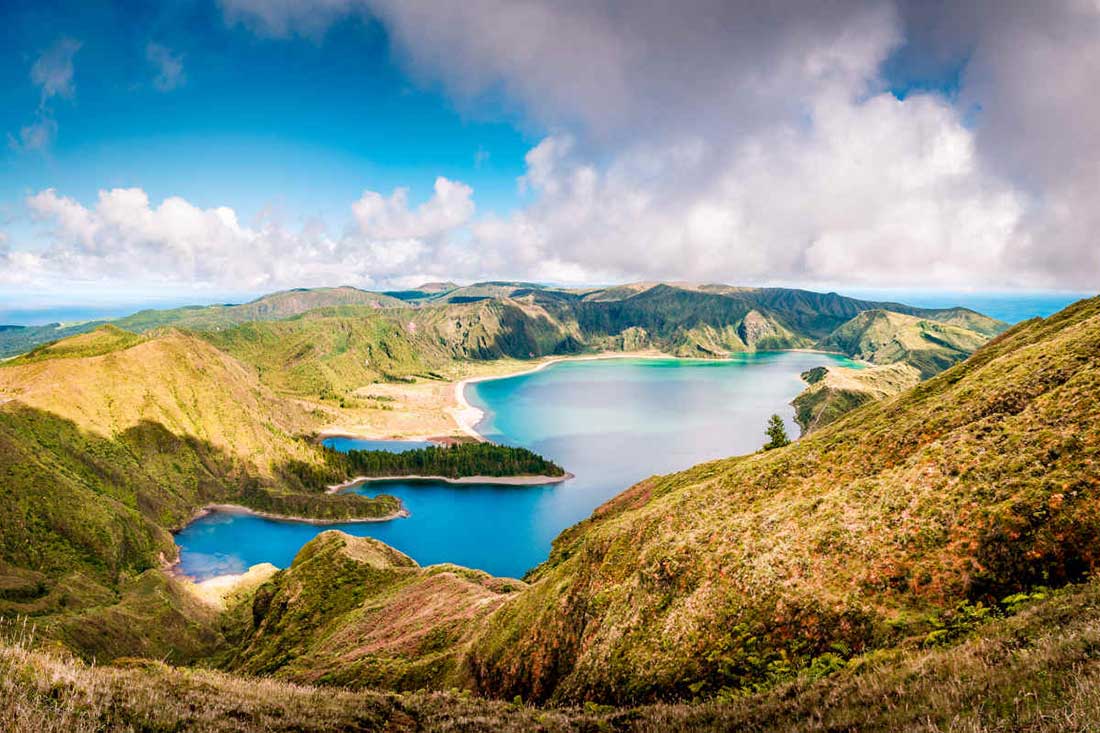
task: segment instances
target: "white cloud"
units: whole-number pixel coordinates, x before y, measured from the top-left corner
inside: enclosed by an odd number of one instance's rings
[[[40,114],[35,121],[21,128],[17,136],[9,133],[8,137],[9,147],[15,150],[32,151],[39,151],[47,149],[52,143],[57,133],[57,123],[51,118]]]
[[[243,24],[258,33],[274,37],[287,37],[293,35],[302,35],[315,38],[320,36],[335,20],[353,10],[359,4],[354,0],[219,0],[226,21],[231,24]]]
[[[71,97],[75,91],[73,58],[83,44],[70,38],[61,38],[40,55],[31,68],[30,75],[32,82],[40,88],[43,103],[55,96]]]
[[[228,207],[202,209],[179,197],[170,197],[154,205],[143,190],[136,188],[104,190],[90,208],[49,188],[26,198],[27,208],[40,227],[47,246],[40,251],[7,252],[3,256],[7,281],[34,282],[44,287],[50,283],[89,280],[118,285],[135,282],[257,290],[268,288],[349,283],[368,287],[410,283],[450,271],[446,263],[468,261],[460,232],[474,210],[469,186],[442,178],[436,180],[434,197],[418,207],[409,209],[406,192],[400,189],[388,198],[369,191],[353,206],[358,222],[337,237],[315,222],[295,231],[266,220],[250,226],[241,223],[235,211]]]
[[[271,36],[320,35],[343,16],[371,15],[383,23],[399,56],[423,81],[440,84],[460,104],[477,105],[500,89],[521,108],[534,129],[553,131],[528,153],[520,187],[525,205],[510,216],[476,215],[471,188],[440,176],[428,201],[411,205],[405,188],[386,195],[369,191],[350,205],[349,226],[336,235],[318,224],[294,232],[269,220],[245,226],[229,208],[201,209],[177,197],[153,205],[140,189],[105,191],[90,208],[47,190],[28,199],[28,206],[49,228],[48,249],[23,257],[22,272],[109,278],[142,277],[258,288],[343,282],[372,286],[432,279],[507,277],[575,281],[657,278],[845,285],[1095,287],[1100,278],[1099,208],[1100,108],[1091,89],[1100,75],[1100,10],[1093,1],[1050,6],[977,0],[954,4],[838,2],[827,4],[706,0],[685,7],[659,3],[472,0],[443,4],[386,0],[220,0],[227,20]],[[966,63],[957,95],[911,94],[902,102],[889,93],[880,74],[884,60],[911,47],[940,63]],[[72,49],[65,63],[43,62],[42,98],[72,94]],[[12,143],[26,148],[54,132],[44,117],[42,130],[30,126]],[[15,267],[9,246],[5,269]]]
[[[389,240],[433,238],[466,224],[474,212],[473,190],[465,184],[438,177],[434,184],[434,196],[414,210],[408,207],[408,189],[398,187],[388,199],[375,192],[368,191],[351,206],[362,234],[370,239]]]
[[[445,4],[397,0],[327,0],[295,2],[223,0],[227,18],[273,35],[317,34],[342,17],[371,14],[385,26],[396,52],[422,81],[439,84],[462,105],[479,105],[503,90],[535,129],[556,131],[530,153],[523,183],[531,203],[510,218],[484,217],[472,225],[485,275],[571,273],[598,280],[609,276],[926,285],[1095,287],[1100,278],[1100,208],[1096,204],[1100,183],[1100,107],[1093,88],[1100,75],[1100,8],[1094,0],[1044,4],[974,0],[958,3],[845,1],[819,4],[790,1],[706,0],[692,4],[478,0]],[[883,62],[899,51],[915,67],[963,67],[958,92],[893,99],[880,75]]]
[[[22,127],[17,135],[8,134],[9,147],[15,150],[30,151],[42,151],[48,149],[56,137],[58,128],[49,103],[55,97],[71,98],[75,92],[73,59],[82,44],[70,38],[61,38],[39,56],[30,68],[30,78],[33,84],[39,88],[40,99],[34,121]]]
[[[156,72],[153,82],[154,87],[159,91],[164,92],[171,91],[183,85],[186,81],[186,76],[184,71],[182,54],[173,53],[169,48],[154,42],[148,42],[146,49],[146,58],[153,66]]]

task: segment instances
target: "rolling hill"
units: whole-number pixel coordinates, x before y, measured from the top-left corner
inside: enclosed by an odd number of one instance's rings
[[[810,385],[791,402],[796,410],[795,418],[804,433],[825,426],[856,407],[900,393],[914,386],[920,381],[921,375],[918,369],[906,363],[894,363],[886,365],[855,369],[839,367],[818,367],[802,374],[803,379]]]
[[[853,321],[832,341],[833,332],[867,311],[879,310],[943,325],[945,344],[924,339],[921,349],[888,349],[876,357],[883,361],[920,357],[922,372],[953,362],[1005,327],[1002,323],[965,309],[919,309],[900,304],[863,301],[838,295],[786,289],[652,283],[639,283],[592,290],[568,290],[527,283],[489,282],[454,288],[447,284],[389,295],[348,288],[327,288],[278,292],[244,305],[192,307],[161,311],[145,311],[111,322],[120,329],[141,333],[168,325],[212,334],[242,324],[273,323],[308,314],[351,317],[383,316],[400,329],[426,329],[432,339],[419,338],[418,355],[429,360],[440,351],[454,358],[490,359],[503,357],[524,358],[585,351],[654,349],[680,356],[717,358],[731,352],[810,347],[840,350],[849,355],[875,356],[871,340],[857,337],[868,325]],[[38,344],[92,330],[101,323],[88,323],[64,327],[55,325],[0,331],[0,357],[26,352]],[[888,342],[894,330],[908,344],[911,324],[891,315],[887,324],[875,327],[875,344]]]
[[[956,324],[959,320],[970,322],[952,315],[940,321],[879,309],[862,312],[842,325],[816,344],[819,349],[840,352],[858,359],[878,364],[886,364],[902,362],[917,367],[923,377],[929,377],[965,358],[988,340],[989,335]]]
[[[211,502],[233,502],[264,511],[320,517],[372,517],[392,514],[400,508],[395,499],[324,494],[324,484],[347,477],[342,465],[300,435],[318,423],[309,408],[277,397],[258,381],[253,371],[200,339],[174,330],[138,337],[107,326],[0,366],[0,474],[6,513],[0,525],[0,614],[69,615],[91,609],[106,609],[124,600],[127,591],[171,595],[175,586],[165,578],[136,580],[146,572],[160,573],[177,555],[169,530],[187,522],[201,506]],[[75,644],[85,650],[94,650],[100,639]]]

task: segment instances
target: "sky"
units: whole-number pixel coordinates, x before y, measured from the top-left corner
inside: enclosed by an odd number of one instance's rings
[[[519,279],[568,285],[661,279],[840,289],[912,288],[1002,292],[1048,290],[1096,292],[1100,278],[1100,0],[913,2],[612,1],[484,0],[444,3],[409,0],[174,0],[166,3],[0,1],[0,305],[47,309],[58,305],[232,299],[283,288],[347,284],[376,289],[409,287],[428,280]]]

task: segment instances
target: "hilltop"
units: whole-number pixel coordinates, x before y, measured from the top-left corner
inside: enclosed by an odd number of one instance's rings
[[[189,306],[165,310],[146,310],[109,322],[112,326],[127,331],[138,333],[169,326],[194,329],[217,329],[245,322],[287,318],[319,307],[356,304],[378,308],[402,306],[402,301],[387,295],[345,286],[333,288],[296,289],[268,294],[248,303],[201,306]],[[0,331],[0,358],[22,353],[38,345],[97,330],[107,324],[103,321],[89,321],[70,325],[55,323],[42,326],[14,327]]]

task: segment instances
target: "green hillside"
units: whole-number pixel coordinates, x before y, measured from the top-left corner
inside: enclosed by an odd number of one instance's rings
[[[203,341],[174,331],[145,339],[110,328],[66,341],[48,351],[0,367],[0,475],[6,508],[0,527],[0,615],[66,616],[115,606],[132,592],[168,598],[172,588],[157,590],[153,581],[134,582],[146,572],[157,573],[176,557],[176,549],[168,530],[185,524],[201,506],[213,502],[231,502],[270,512],[326,518],[387,516],[401,508],[394,498],[324,494],[326,484],[348,478],[347,466],[301,436],[316,425],[316,418],[302,406],[280,399],[260,384],[250,370]],[[96,622],[86,617],[77,626],[92,630],[103,624],[107,635],[126,627],[118,608]],[[73,646],[94,654],[107,639],[77,639]]]
[[[904,362],[858,369],[838,367],[818,367],[801,375],[809,386],[791,402],[796,411],[795,418],[805,433],[829,424],[848,412],[862,405],[900,393],[914,386],[920,381],[921,375],[918,369]]]
[[[468,645],[485,617],[525,586],[521,581],[494,578],[486,574],[451,565],[422,568],[405,555],[376,540],[331,531],[322,534],[303,547],[292,565],[259,588],[251,602],[230,610],[226,626],[238,649],[223,667],[243,673],[271,675],[301,682],[323,682],[345,686],[416,690],[428,685],[442,688],[463,685],[467,676],[463,664]]]
[[[862,312],[834,330],[831,334],[817,343],[817,348],[843,353],[854,358],[878,364],[905,363],[916,367],[924,378],[934,375],[967,357],[988,340],[989,334],[958,325],[958,322],[970,323],[973,319],[961,317],[953,314],[942,320],[919,317],[885,310],[876,309]]]
[[[668,697],[724,694],[769,687],[804,671],[917,638],[932,638],[959,616],[1029,588],[1081,580],[1098,565],[1100,481],[1094,468],[1100,455],[1100,298],[1074,305],[1056,316],[1018,325],[967,361],[892,400],[869,405],[783,449],[709,463],[672,476],[653,478],[628,490],[556,539],[550,559],[530,575],[531,588],[495,613],[470,658],[479,690],[494,695],[536,700],[625,702]]]
[[[378,318],[389,321],[391,328],[414,337],[417,365],[402,355],[377,356],[377,360],[394,359],[408,374],[445,358],[475,359],[524,358],[583,351],[654,349],[681,356],[716,357],[735,352],[812,346],[863,312],[878,309],[913,316],[948,327],[951,344],[928,346],[922,371],[928,373],[1003,329],[1002,323],[965,309],[922,309],[800,290],[683,284],[641,283],[586,290],[551,288],[530,283],[489,282],[459,287],[449,283],[426,284],[425,289],[385,294],[345,287],[291,290],[272,294],[243,305],[220,305],[144,311],[113,322],[117,327],[140,334],[166,325],[214,334],[244,324],[272,323],[295,318]],[[62,327],[53,326],[0,330],[0,357],[18,354],[36,345],[96,329],[98,322]],[[287,327],[299,349],[358,353],[354,348],[302,334],[300,327]],[[845,336],[843,352],[853,354],[860,340]],[[374,340],[400,336],[371,333]],[[348,333],[349,340],[362,340],[363,334]],[[323,380],[334,384],[341,381],[336,375]],[[891,323],[879,335],[903,324]],[[354,331],[356,327],[344,325],[336,329]],[[301,360],[295,351],[285,357]],[[353,369],[357,379],[366,373]],[[260,333],[243,337],[261,339]]]
[[[765,691],[718,700],[619,707],[594,705],[558,708],[484,699],[457,692],[395,693],[312,685],[171,666],[155,659],[123,660],[116,666],[89,665],[60,654],[32,650],[31,629],[9,623],[0,644],[0,718],[15,730],[91,733],[134,730],[271,731],[326,731],[373,730],[411,733],[424,730],[561,732],[702,733],[742,730],[758,733],[815,733],[837,731],[940,733],[946,730],[985,732],[1084,733],[1100,728],[1100,661],[1094,651],[1100,643],[1100,585],[1089,583],[1009,606],[995,618],[961,630],[959,636],[944,643],[854,657],[843,669],[825,667]]]
[[[320,307],[351,304],[366,305],[374,308],[397,307],[404,305],[402,301],[393,297],[349,287],[298,289],[268,294],[246,304],[232,305],[191,306],[165,310],[146,310],[112,321],[110,325],[126,331],[138,333],[169,326],[194,329],[220,329],[239,323],[287,318]],[[64,339],[98,329],[104,325],[104,321],[91,321],[77,324],[50,324],[42,326],[0,328],[0,358],[21,354],[41,344]]]

